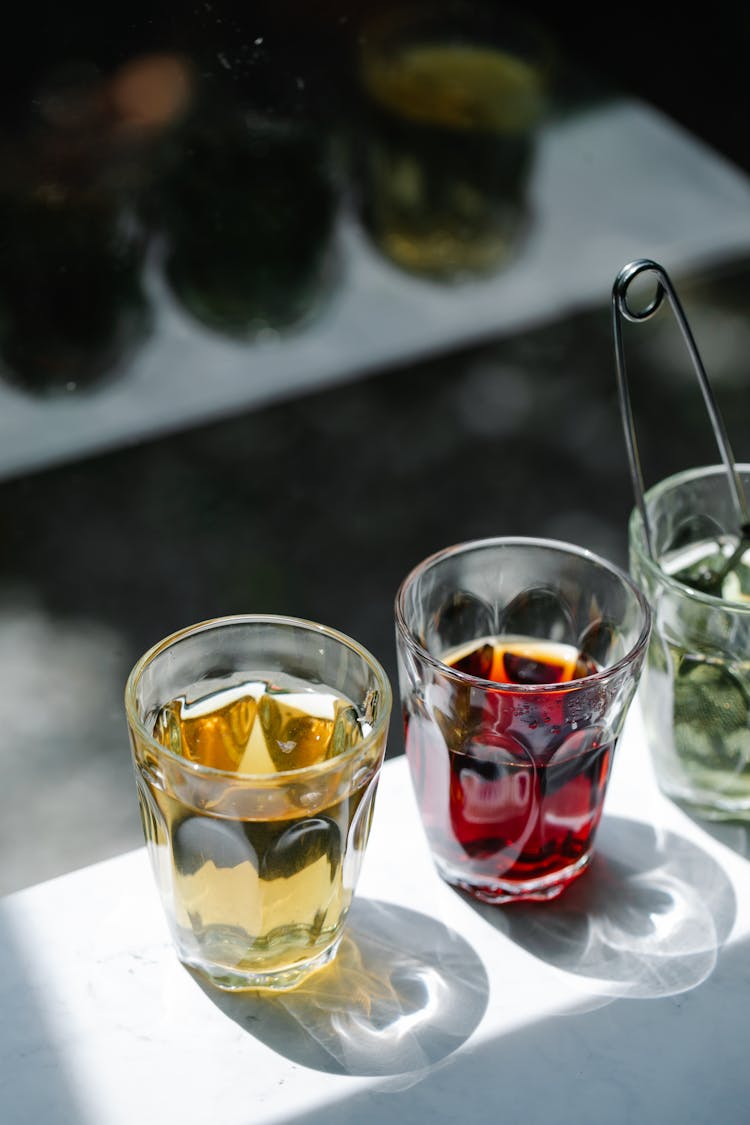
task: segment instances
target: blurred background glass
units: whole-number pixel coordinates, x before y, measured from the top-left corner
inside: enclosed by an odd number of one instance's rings
[[[355,140],[361,212],[376,245],[398,265],[419,274],[445,279],[495,269],[513,254],[530,218],[527,190],[537,130],[545,114],[552,59],[551,45],[540,30],[506,6],[484,7],[452,0],[431,4],[408,4],[365,22],[359,48],[358,77],[362,100],[362,121]]]
[[[168,282],[184,309],[210,328],[242,336],[293,325],[312,315],[335,273],[331,243],[338,193],[333,132],[320,113],[320,84],[286,52],[268,51],[259,35],[250,55],[236,60],[229,51],[214,54],[227,78],[219,82],[197,52],[192,68],[191,106],[162,154],[146,211],[154,234],[162,243],[160,255]]]
[[[52,67],[32,89],[23,131],[0,135],[0,347],[7,377],[32,392],[86,387],[124,363],[148,329],[150,316],[141,281],[146,236],[136,212],[141,175],[139,143],[112,94],[113,86],[85,61],[67,61]]]

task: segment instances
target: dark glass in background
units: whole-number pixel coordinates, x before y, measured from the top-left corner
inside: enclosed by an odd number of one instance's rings
[[[265,62],[262,75],[255,66],[253,90],[240,100],[197,80],[194,103],[169,152],[164,155],[162,172],[145,207],[154,233],[163,240],[164,268],[169,284],[185,309],[208,327],[240,335],[295,325],[314,313],[326,285],[333,282],[334,258],[331,246],[338,186],[335,182],[333,144],[328,132],[290,105],[281,106],[269,95],[267,80],[270,64]]]
[[[266,328],[280,329],[298,324],[316,313],[335,277],[335,255],[332,242],[340,182],[334,71],[297,34],[292,23],[285,28],[262,6],[250,11],[239,6],[205,5],[174,25],[173,45],[190,67],[192,88],[188,113],[159,156],[158,175],[146,205],[153,235],[162,242],[160,258],[169,284],[184,309],[210,328],[249,338]]]
[[[117,112],[111,88],[90,65],[82,61],[54,64],[31,90],[24,132],[15,134],[6,129],[0,143],[0,350],[11,380],[32,392],[87,386],[126,361],[149,328],[150,317],[140,278],[147,239],[134,206],[139,177],[137,142]]]
[[[339,182],[336,98],[322,60],[260,10],[235,20],[230,5],[207,5],[189,13],[132,8],[107,18],[72,5],[63,18],[58,10],[43,11],[37,24],[19,28],[12,54],[5,44],[7,96],[0,118],[0,348],[5,376],[26,390],[77,390],[127,367],[149,329],[159,330],[159,311],[147,304],[146,268],[162,273],[185,310],[204,325],[239,336],[295,325],[314,313],[336,274],[331,243]]]

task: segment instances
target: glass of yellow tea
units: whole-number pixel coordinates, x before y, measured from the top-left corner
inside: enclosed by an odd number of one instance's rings
[[[291,988],[334,957],[342,935],[366,846],[391,709],[391,688],[381,665],[356,642],[324,626],[292,618],[250,615],[216,619],[187,628],[159,642],[137,662],[127,682],[125,699],[144,834],[179,960],[225,990]]]

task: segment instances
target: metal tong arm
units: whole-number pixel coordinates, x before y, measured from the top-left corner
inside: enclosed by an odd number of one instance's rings
[[[637,506],[641,516],[648,553],[654,561],[653,541],[645,503],[645,493],[636,432],[627,378],[622,333],[622,318],[634,323],[648,320],[659,309],[666,294],[688,350],[702,393],[722,460],[726,469],[736,511],[741,541],[750,538],[750,512],[736,467],[728,436],[696,344],[678,297],[664,268],[652,260],[638,259],[623,267],[615,280],[612,293],[613,328],[618,392],[624,428],[630,470]],[[628,289],[636,277],[647,272],[657,275],[656,293],[648,305],[636,312],[628,302]]]

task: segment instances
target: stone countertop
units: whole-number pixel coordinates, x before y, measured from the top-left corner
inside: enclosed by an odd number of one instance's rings
[[[143,849],[0,899],[0,995],[6,1015],[0,1035],[0,1104],[4,1125],[53,1120],[58,1125],[127,1125],[141,1119],[168,1125],[352,1122],[374,1124],[395,1113],[401,1121],[542,1122],[559,1119],[618,1125],[674,1121],[745,1123],[750,1083],[745,1057],[746,1000],[750,983],[750,871],[747,830],[694,822],[657,792],[645,747],[639,713],[633,710],[618,752],[591,871],[556,902],[539,906],[485,907],[442,884],[430,862],[403,758],[385,765],[368,854],[345,941],[335,964],[300,990],[273,998],[222,994],[202,985],[176,962]]]

